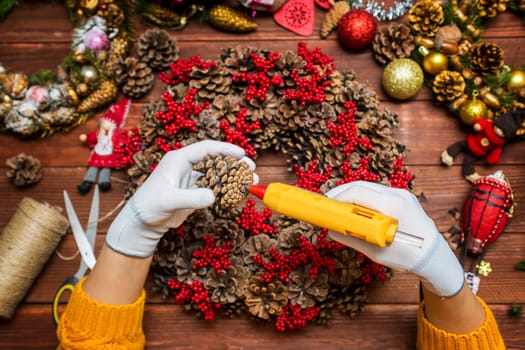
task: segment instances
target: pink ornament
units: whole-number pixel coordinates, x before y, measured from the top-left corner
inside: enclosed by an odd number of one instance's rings
[[[26,96],[26,100],[31,102],[32,103],[39,109],[45,106],[48,102],[50,97],[49,92],[49,90],[45,87],[38,85],[34,85],[27,91]]]
[[[108,49],[110,43],[107,34],[103,31],[95,27],[87,32],[84,38],[84,43],[87,48],[94,51],[103,51]]]

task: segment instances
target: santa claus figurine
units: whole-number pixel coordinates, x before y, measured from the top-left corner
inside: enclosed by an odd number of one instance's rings
[[[100,119],[99,124],[99,129],[87,134],[81,134],[79,138],[81,142],[85,142],[91,151],[87,164],[88,168],[82,182],[76,187],[81,194],[88,194],[94,183],[98,183],[100,191],[107,191],[111,189],[111,184],[110,179],[111,169],[115,169],[119,167],[119,155],[114,150],[115,146],[121,142],[124,136],[122,129],[130,107],[131,99],[124,98],[115,103]]]

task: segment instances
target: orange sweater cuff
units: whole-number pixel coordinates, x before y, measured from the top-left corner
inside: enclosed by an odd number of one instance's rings
[[[92,299],[83,291],[84,278],[78,283],[71,296],[65,311],[62,315],[57,330],[57,334],[62,346],[69,349],[73,343],[75,349],[91,349],[108,344],[119,345],[127,349],[143,349],[145,344],[145,337],[142,328],[142,324],[145,300],[145,294],[144,290],[134,303],[123,305],[107,305]]]
[[[459,334],[446,332],[436,327],[425,317],[424,310],[424,302],[421,303],[418,312],[417,349],[422,350],[501,350],[505,349],[505,345],[497,324],[492,312],[486,304],[478,297],[477,298],[485,312],[486,317],[484,322],[478,330],[463,334]]]

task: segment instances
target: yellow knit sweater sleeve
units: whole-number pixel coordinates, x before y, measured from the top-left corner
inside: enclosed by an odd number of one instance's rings
[[[422,350],[505,350],[505,345],[497,324],[492,312],[484,302],[478,297],[477,299],[482,305],[486,315],[484,323],[476,330],[469,333],[462,334],[450,333],[444,331],[436,327],[429,322],[425,316],[424,311],[424,301],[420,306],[418,312],[417,349]]]
[[[97,302],[86,295],[83,289],[83,283],[85,279],[82,279],[73,291],[65,311],[62,315],[57,330],[57,335],[59,343],[58,349],[76,349],[81,350],[86,349],[110,349],[115,350],[120,349],[124,350],[141,349],[145,348],[145,338],[142,326],[145,298],[144,290],[134,303],[125,305],[109,305]]]

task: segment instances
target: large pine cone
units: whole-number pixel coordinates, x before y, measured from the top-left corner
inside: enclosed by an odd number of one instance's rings
[[[504,52],[497,45],[488,43],[483,43],[473,47],[470,53],[470,56],[472,67],[475,71],[483,75],[487,75],[499,70],[503,65],[503,56]]]
[[[149,92],[153,86],[154,82],[154,75],[152,69],[145,63],[140,61],[134,57],[128,57],[125,59],[119,61],[115,68],[115,72],[117,77],[116,82],[121,88],[124,95],[133,98],[140,98]]]
[[[253,181],[253,173],[246,162],[240,161],[230,156],[225,156],[218,154],[214,156],[207,156],[200,162],[193,166],[193,170],[205,174],[195,182],[198,187],[203,187],[210,188],[214,193],[217,202],[222,208],[235,207],[245,199],[248,194],[248,187]]]
[[[398,58],[405,58],[410,56],[415,47],[414,38],[409,27],[403,24],[393,24],[387,27],[383,27],[376,35],[372,43],[375,59],[382,64],[386,64]]]
[[[172,63],[178,59],[179,55],[179,49],[176,40],[165,30],[156,28],[148,30],[140,36],[138,43],[138,54],[139,60],[147,64],[154,70],[160,71],[169,67]]]
[[[22,153],[18,155],[7,159],[6,164],[8,168],[6,175],[10,179],[12,183],[19,187],[26,187],[32,185],[36,183],[41,180],[42,174],[42,166],[39,160],[31,156],[26,155]]]
[[[408,22],[411,29],[415,34],[421,34],[425,36],[434,36],[444,22],[444,13],[440,3],[433,0],[424,0],[419,2],[418,2],[410,9]]]

